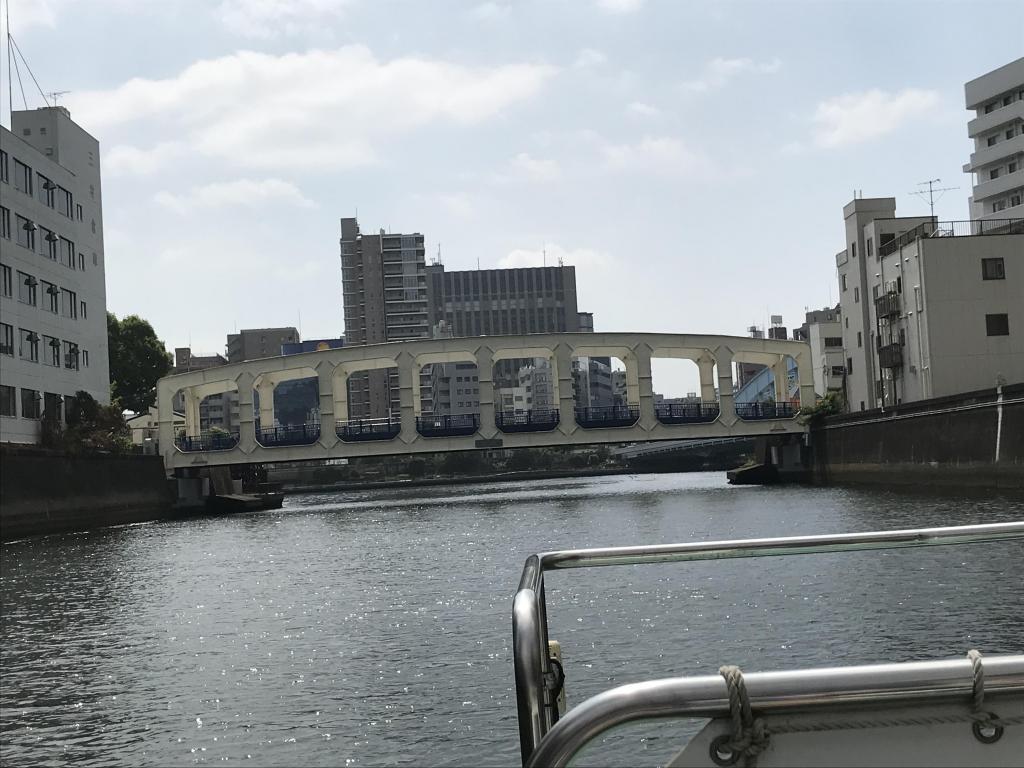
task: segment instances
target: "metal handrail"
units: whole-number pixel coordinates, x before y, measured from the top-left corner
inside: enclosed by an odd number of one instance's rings
[[[532,555],[526,561],[513,603],[513,650],[522,759],[525,765],[558,719],[557,706],[544,682],[550,671],[548,656],[548,633],[544,573],[549,570],[603,566],[729,559],[733,558],[821,553],[971,543],[1024,538],[1024,521],[1008,523],[826,535],[683,543],[662,545],[554,551]]]
[[[870,702],[872,706],[947,701],[970,701],[973,690],[972,662],[965,657],[961,659],[744,674],[744,682],[752,704],[761,714],[821,708]],[[566,767],[574,755],[590,741],[616,726],[643,719],[695,717],[706,718],[728,717],[730,713],[728,690],[721,675],[684,678],[669,678],[619,686],[590,698],[568,713],[544,738],[527,762],[527,766]],[[1024,655],[985,656],[984,662],[986,698],[1024,691]]]

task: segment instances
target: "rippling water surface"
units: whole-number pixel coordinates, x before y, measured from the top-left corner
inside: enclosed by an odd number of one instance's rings
[[[0,758],[5,765],[177,765],[236,762],[258,765],[514,765],[519,759],[511,657],[510,604],[526,556],[547,549],[994,522],[1024,517],[1020,497],[958,498],[872,490],[730,487],[719,473],[633,476],[292,496],[279,511],[132,526],[14,542],[2,547],[0,650]],[[1003,541],[994,544],[556,572],[548,576],[551,636],[563,643],[570,705],[609,686],[656,676],[711,673],[726,662],[752,670],[956,656],[973,646],[989,653],[1024,651],[1024,545]],[[680,746],[682,730],[665,724],[620,731],[590,756],[594,763],[660,764]]]

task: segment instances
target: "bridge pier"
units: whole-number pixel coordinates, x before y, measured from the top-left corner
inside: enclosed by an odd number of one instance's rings
[[[628,390],[628,383],[630,379],[629,365],[627,361],[627,404],[637,403],[640,408],[639,427],[649,431],[657,425],[654,403],[653,390],[652,361],[652,348],[644,342],[633,348],[633,358],[632,362],[636,372],[637,387],[636,392],[636,401],[631,397]]]
[[[251,453],[256,449],[254,389],[253,387],[254,377],[249,371],[243,371],[234,379],[238,390],[239,410],[239,449],[244,453]]]
[[[337,417],[335,411],[336,400],[334,392],[335,382],[335,366],[328,361],[322,359],[316,367],[318,386],[320,417],[320,433],[319,442],[327,449],[333,448],[339,441],[336,430]]]
[[[719,407],[720,411],[719,420],[728,425],[734,424],[737,420],[733,388],[732,366],[733,354],[731,349],[723,345],[715,349],[713,353],[716,362],[718,375]]]
[[[710,354],[706,353],[695,361],[698,367],[700,387],[700,395],[702,403],[712,403],[716,401],[714,374],[715,359]]]

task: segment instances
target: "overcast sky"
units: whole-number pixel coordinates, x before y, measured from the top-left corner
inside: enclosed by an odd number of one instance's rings
[[[843,247],[842,208],[858,189],[866,196],[896,196],[898,215],[926,214],[927,202],[908,194],[927,178],[955,188],[936,204],[941,219],[966,219],[970,180],[960,169],[970,153],[962,84],[1024,54],[1024,2],[658,2],[654,0],[537,0],[476,2],[356,0],[11,0],[12,30],[44,91],[68,90],[60,101],[102,145],[108,308],[119,315],[137,313],[150,320],[167,345],[218,353],[234,328],[299,324],[305,339],[343,333],[337,219],[357,213],[363,230],[420,231],[448,269],[540,265],[543,252],[577,266],[580,309],[594,312],[596,329],[739,334],[777,313],[793,328],[806,310],[837,301],[833,255]],[[30,108],[43,102],[25,78]]]

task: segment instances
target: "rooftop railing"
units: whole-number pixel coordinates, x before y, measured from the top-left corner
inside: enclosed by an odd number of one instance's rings
[[[977,236],[1015,234],[1024,234],[1024,218],[1008,218],[968,221],[962,220],[941,222],[927,221],[903,233],[889,242],[878,246],[878,253],[880,257],[889,255],[921,238]]]

